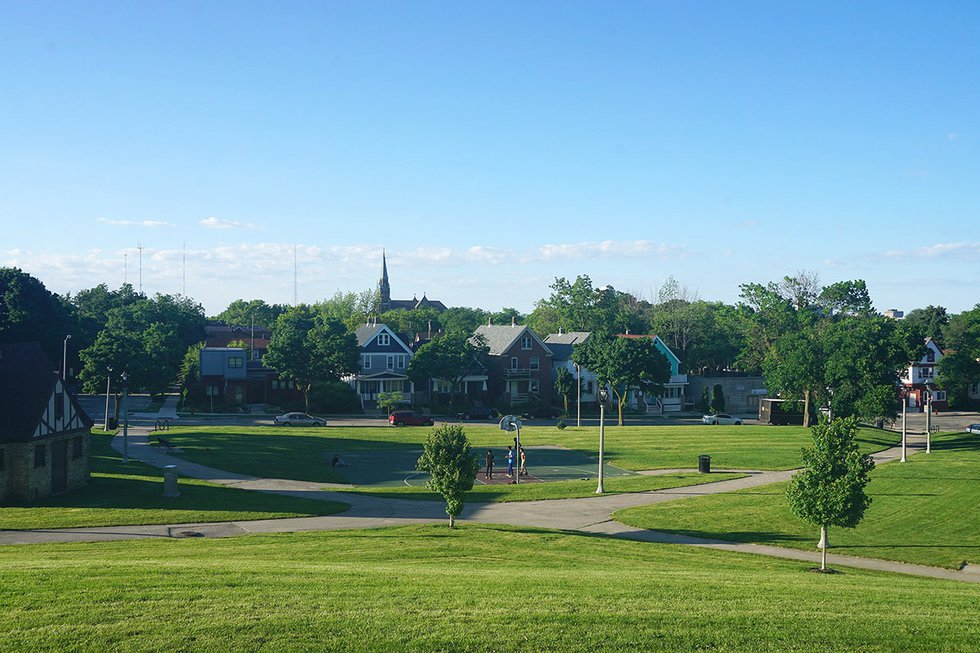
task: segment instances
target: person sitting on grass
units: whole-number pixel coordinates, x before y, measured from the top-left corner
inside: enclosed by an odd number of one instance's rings
[[[335,468],[338,467],[347,467],[351,465],[347,462],[343,461],[338,454],[334,454],[334,455],[331,461],[331,466]]]

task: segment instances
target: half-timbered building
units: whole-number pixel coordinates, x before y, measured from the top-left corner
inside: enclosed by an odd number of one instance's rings
[[[53,364],[37,343],[0,344],[0,502],[30,502],[85,486],[89,481],[90,433],[92,422],[73,396],[67,391]]]

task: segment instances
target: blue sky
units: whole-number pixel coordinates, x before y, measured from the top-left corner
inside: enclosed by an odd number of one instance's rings
[[[140,243],[144,292],[187,293],[215,314],[236,298],[313,302],[341,291],[361,291],[377,284],[382,247],[387,249],[393,297],[424,293],[452,305],[530,310],[556,277],[582,275],[650,299],[669,274],[704,299],[734,302],[741,282],[768,282],[805,269],[825,282],[864,278],[879,309],[941,304],[958,313],[980,301],[980,2],[835,3],[728,2],[15,2],[0,0],[0,264],[22,267],[60,294],[97,285],[139,284]]]

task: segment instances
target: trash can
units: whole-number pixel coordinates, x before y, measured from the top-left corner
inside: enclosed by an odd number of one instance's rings
[[[701,473],[710,473],[710,463],[711,459],[710,455],[699,455],[698,460],[698,471]]]
[[[118,419],[114,417],[109,417],[108,419],[108,423],[107,425],[110,430],[118,428]]]

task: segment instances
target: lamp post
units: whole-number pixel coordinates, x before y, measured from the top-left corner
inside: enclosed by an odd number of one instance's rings
[[[606,403],[608,399],[608,391],[603,385],[598,389],[600,408],[599,448],[598,465],[598,482],[596,494],[603,494],[604,490],[603,483],[604,476],[603,472],[604,458],[604,414]]]
[[[577,416],[577,422],[576,426],[581,428],[581,365],[576,364],[577,376],[577,398],[576,402]]]
[[[68,341],[72,338],[72,334],[68,334],[65,338],[63,344],[63,361],[62,380],[63,382],[67,380],[67,345]]]
[[[109,411],[109,401],[110,387],[112,367],[108,365],[107,370],[107,382],[106,391],[105,414],[104,431],[108,431]]]
[[[907,462],[907,411],[908,389],[903,386],[902,397],[902,429],[901,452],[901,462]]]
[[[933,383],[925,383],[926,397],[926,453],[931,453],[932,412],[932,401]]]
[[[128,453],[128,372],[124,370],[121,376],[124,385],[123,394],[123,403],[122,407],[123,415],[123,462],[128,464],[129,460]]]

